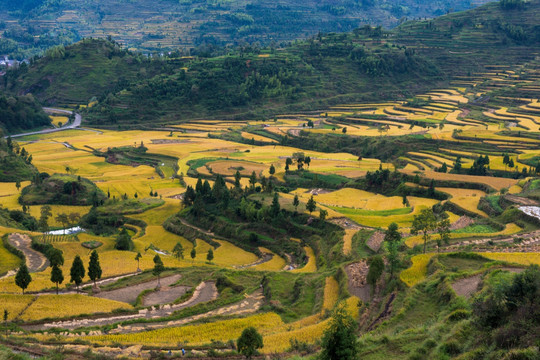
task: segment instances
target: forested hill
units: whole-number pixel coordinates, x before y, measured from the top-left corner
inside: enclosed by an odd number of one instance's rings
[[[427,89],[445,86],[454,79],[478,71],[489,65],[521,64],[534,59],[539,51],[540,0],[523,3],[516,0],[505,0],[505,3],[493,3],[465,12],[446,15],[431,21],[408,22],[392,31],[366,26],[344,34],[321,34],[284,48],[262,48],[244,46],[219,57],[188,57],[175,53],[165,57],[148,58],[125,51],[115,44],[102,40],[89,40],[53,51],[27,68],[8,74],[7,90],[14,93],[32,93],[46,104],[71,103],[86,104],[95,95],[100,101],[84,118],[94,126],[143,126],[149,123],[169,123],[191,118],[209,117],[262,118],[278,112],[319,109],[328,104],[373,100],[407,98]]]
[[[98,37],[105,38],[110,35],[117,41],[128,47],[143,51],[161,51],[195,47],[206,44],[215,45],[233,44],[246,41],[267,44],[304,38],[319,32],[349,31],[364,24],[382,25],[391,28],[405,18],[434,17],[453,11],[460,11],[484,3],[490,0],[311,0],[304,1],[286,0],[275,1],[264,0],[226,1],[204,0],[23,0],[0,0],[0,24],[5,32],[0,39],[0,54],[11,54],[22,57],[38,52],[54,44],[65,44],[86,37]]]

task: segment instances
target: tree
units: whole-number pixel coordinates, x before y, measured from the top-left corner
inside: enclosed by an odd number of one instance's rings
[[[184,259],[184,253],[183,255],[184,250],[182,244],[179,242],[177,242],[173,249],[173,253],[176,258],[179,259]]]
[[[342,128],[342,133],[345,134],[346,134],[347,130],[347,128],[345,127]]]
[[[79,255],[76,255],[72,264],[72,266],[70,270],[70,281],[75,283],[77,287],[77,293],[79,289],[79,286],[82,282],[83,277],[84,279],[85,273],[85,269],[82,261]]]
[[[40,231],[44,232],[48,232],[49,230],[48,220],[52,215],[51,207],[49,205],[45,205],[41,207],[40,212],[40,217],[38,223],[38,227]]]
[[[196,256],[196,251],[195,247],[193,247],[190,253],[190,257],[192,258],[192,264]]]
[[[207,255],[207,257],[206,257],[209,262],[211,262],[214,258],[213,250],[211,249],[209,249]]]
[[[297,212],[297,207],[298,207],[300,203],[299,200],[298,195],[295,195],[293,201],[293,205],[295,208],[295,212]]]
[[[24,291],[32,281],[32,277],[30,275],[28,268],[25,263],[23,263],[18,270],[15,277],[15,284],[22,289],[22,293],[24,294]]]
[[[64,230],[64,235],[67,226],[65,225],[69,224],[69,218],[67,214],[63,213],[59,213],[56,217],[55,220],[60,223],[61,223]]]
[[[9,313],[7,309],[4,309],[3,317],[4,325],[6,332],[6,338],[8,335],[8,331],[7,322]]]
[[[270,175],[274,175],[275,173],[275,168],[273,164],[272,164],[269,169],[269,171]]]
[[[51,279],[50,277],[51,282],[55,283],[56,285],[56,293],[58,296],[59,288],[59,284],[61,284],[64,280],[63,272],[59,266],[55,264],[52,268],[51,273]]]
[[[253,171],[249,179],[249,183],[250,183],[252,189],[254,189],[255,185],[257,182],[257,177],[255,171]]]
[[[56,266],[60,266],[64,265],[64,261],[63,252],[58,249],[54,248],[50,250],[49,250],[48,254],[49,260],[51,267]]]
[[[140,268],[140,260],[142,257],[141,253],[139,252],[138,251],[136,257],[135,255],[135,260],[136,260],[138,264],[137,266],[137,270],[138,272],[141,271]]]
[[[401,234],[398,230],[399,228],[397,224],[395,223],[391,223],[388,227],[387,231],[385,233],[384,241],[391,242],[398,242],[402,240]]]
[[[123,251],[129,251],[133,249],[133,242],[130,236],[125,227],[124,227],[116,238],[115,249]]]
[[[273,198],[272,203],[270,208],[270,212],[273,217],[275,217],[279,214],[280,210],[279,196],[277,192],[275,192]]]
[[[156,254],[153,260],[154,264],[153,274],[157,276],[158,278],[158,286],[156,287],[160,288],[160,275],[165,269],[164,265],[159,255],[157,254]]]
[[[319,217],[321,221],[325,221],[327,214],[328,216],[328,211],[323,209],[320,209],[319,212],[320,213]]]
[[[436,226],[437,232],[439,234],[439,238],[437,239],[438,251],[439,253],[441,245],[444,244],[448,244],[450,239],[450,223],[449,219],[444,219],[440,221],[439,221]]]
[[[17,191],[19,191],[21,187],[21,184],[19,180],[18,181],[17,179],[16,184]]]
[[[358,351],[357,337],[355,333],[357,326],[356,322],[352,316],[347,312],[346,307],[341,303],[335,310],[328,326],[324,332],[321,343],[322,349],[320,356],[320,360],[356,360]]]
[[[508,163],[508,167],[512,168],[516,165],[515,164],[512,158],[511,157]]]
[[[310,156],[306,156],[308,157],[305,157],[304,161],[305,163],[308,167],[309,168],[311,160]]]
[[[100,265],[99,258],[98,254],[96,250],[93,250],[90,256],[90,260],[88,268],[88,275],[90,279],[94,282],[94,287],[96,287],[96,280],[100,279],[102,275],[102,270]]]
[[[316,207],[316,203],[314,199],[313,194],[308,201],[306,205],[306,208],[309,212],[311,216],[311,214],[314,210],[315,212]]]
[[[245,356],[249,360],[254,355],[258,353],[257,349],[263,348],[263,340],[261,335],[257,331],[254,327],[249,327],[244,329],[241,335],[237,341],[237,346],[238,352]]]
[[[454,164],[453,167],[454,172],[459,173],[459,172],[462,168],[461,158],[459,155],[456,159]]]
[[[369,266],[369,270],[367,276],[367,281],[372,287],[372,289],[374,289],[378,280],[382,274],[384,270],[384,262],[382,256],[378,255],[377,255],[372,258]]]
[[[241,188],[241,184],[240,179],[241,181],[241,175],[239,171],[237,170],[234,177],[235,177],[235,188],[239,189]]]
[[[402,239],[397,223],[391,223],[386,231],[384,239],[388,253],[387,257],[389,265],[390,271],[391,276],[393,276],[396,270],[400,265],[399,252],[399,248],[401,244],[401,239]]]
[[[424,247],[423,251],[425,254],[426,250],[427,243],[430,237],[430,231],[434,230],[436,226],[436,219],[432,209],[428,209],[421,210],[420,214],[414,216],[411,231],[412,234],[416,235],[422,233],[423,238],[424,242]]]
[[[81,219],[81,215],[79,213],[75,212],[74,213],[70,213],[68,216],[69,225],[71,226],[75,226],[80,220]]]

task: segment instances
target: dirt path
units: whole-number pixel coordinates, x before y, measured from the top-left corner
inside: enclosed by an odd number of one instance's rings
[[[176,311],[216,299],[218,295],[217,289],[213,282],[202,282],[195,290],[192,297],[183,303],[175,305],[165,305],[161,306],[157,309],[142,309],[137,313],[125,315],[109,316],[61,321],[36,325],[22,326],[27,330],[35,331],[42,330],[47,330],[53,328],[76,329],[81,327],[102,326],[130,320],[157,318],[168,316]],[[102,331],[92,331],[90,334],[94,335]]]
[[[149,294],[143,298],[143,306],[150,306],[166,304],[171,303],[185,294],[192,287],[186,286],[177,286],[171,287],[165,286],[167,287],[162,287],[160,291],[156,291]]]
[[[264,298],[262,290],[258,290],[250,295],[246,295],[244,300],[241,301],[209,312],[192,316],[182,319],[159,323],[141,324],[137,324],[119,327],[111,331],[110,333],[129,333],[145,331],[162,328],[180,326],[195,321],[214,316],[219,316],[242,315],[258,311],[263,304]]]
[[[95,297],[103,298],[111,300],[119,301],[127,303],[134,303],[141,292],[145,290],[152,289],[156,288],[158,284],[158,280],[157,279],[139,284],[118,289],[109,291],[104,291],[95,295]],[[181,278],[181,274],[176,274],[163,278],[160,280],[162,288],[165,288],[175,283]],[[161,291],[158,293],[165,292],[166,291]]]
[[[26,264],[30,272],[38,272],[42,271],[49,266],[49,262],[44,255],[36,251],[31,248],[31,244],[32,240],[28,235],[14,233],[16,234],[10,234],[8,238],[8,242],[13,246],[19,250],[23,252],[26,258]]]
[[[263,256],[256,261],[250,264],[244,265],[239,265],[233,266],[234,268],[239,269],[244,269],[256,266],[268,262],[273,259],[274,255],[269,253],[263,252],[262,255]]]

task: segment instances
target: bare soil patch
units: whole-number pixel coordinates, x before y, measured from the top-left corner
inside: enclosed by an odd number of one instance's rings
[[[100,293],[95,295],[96,297],[128,303],[134,303],[141,292],[145,290],[152,289],[156,288],[158,284],[158,280],[156,279],[154,280],[135,285],[119,289],[108,291],[104,291]],[[178,274],[163,278],[160,281],[162,288],[168,287],[178,281],[181,277],[181,275]]]
[[[144,297],[143,302],[143,306],[149,306],[166,304],[171,303],[185,294],[191,288],[188,286],[178,286],[170,287],[162,287],[160,291],[156,291],[151,293]]]
[[[473,224],[474,222],[475,221],[471,218],[467,216],[461,216],[459,219],[450,225],[450,230],[454,230],[461,229]]]
[[[378,252],[381,246],[383,241],[384,241],[385,233],[384,233],[380,231],[376,231],[366,242],[366,244],[369,248],[375,252]]]
[[[370,301],[370,287],[367,283],[366,279],[369,268],[366,261],[362,259],[362,261],[348,265],[345,269],[348,277],[348,289],[351,294],[359,298],[363,301],[366,302]]]

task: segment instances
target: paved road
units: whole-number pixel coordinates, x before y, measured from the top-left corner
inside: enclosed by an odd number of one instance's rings
[[[11,138],[21,137],[23,136],[41,134],[52,133],[65,130],[77,128],[81,125],[82,119],[81,115],[75,113],[75,120],[71,123],[69,123],[59,128],[43,129],[45,130],[24,133],[11,135]],[[44,111],[50,113],[60,113],[69,115],[73,112],[66,110],[51,108],[43,108]],[[8,136],[3,137],[7,138]]]

